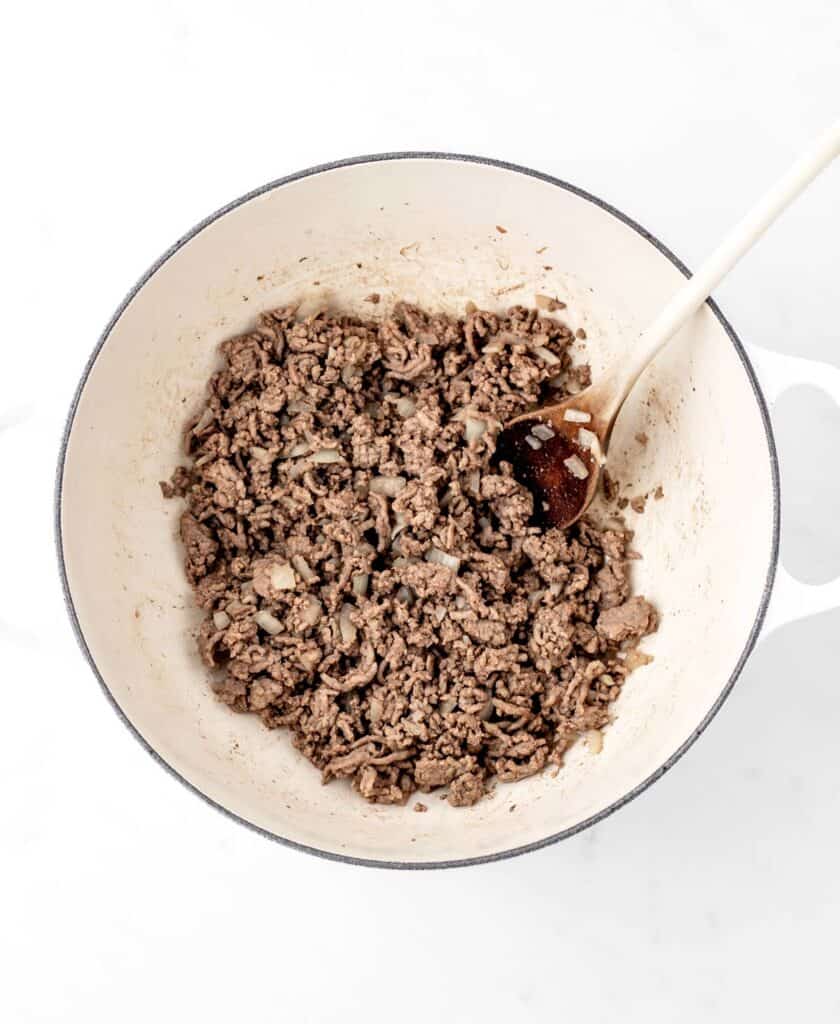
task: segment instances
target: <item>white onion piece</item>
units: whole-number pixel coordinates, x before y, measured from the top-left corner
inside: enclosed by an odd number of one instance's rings
[[[558,375],[549,379],[549,386],[553,389],[561,389],[564,385],[563,374],[558,374]]]
[[[286,410],[293,415],[312,411],[308,403],[300,400],[292,400],[286,404]]]
[[[454,698],[447,698],[442,701],[438,707],[439,714],[448,714],[455,710],[457,703]]]
[[[410,604],[414,602],[414,596],[410,589],[405,586],[401,586],[396,593],[396,600],[397,600],[403,603]]]
[[[192,433],[200,433],[208,427],[212,422],[214,418],[214,415],[210,407],[205,407],[195,425],[192,429]]]
[[[214,613],[213,618],[214,626],[220,630],[227,628],[230,624],[231,620],[226,611],[218,611]]]
[[[265,610],[260,610],[254,616],[254,622],[269,635],[276,635],[282,632],[283,627],[281,622],[269,612]]]
[[[291,557],[291,563],[295,570],[305,582],[312,582],[318,579],[318,575],[313,570],[301,555],[295,555]]]
[[[292,566],[287,563],[272,565],[269,574],[270,582],[272,587],[277,590],[291,590],[295,588],[296,584],[296,578]]]
[[[314,464],[334,464],[344,461],[339,449],[329,448],[316,451],[310,456],[308,461]]]
[[[577,455],[573,455],[562,461],[572,475],[579,479],[585,479],[589,476],[589,472],[583,461]]]
[[[532,449],[537,450],[541,449],[542,443],[539,439],[535,437],[530,434],[525,436],[525,440]]]
[[[542,441],[547,441],[555,436],[553,429],[546,424],[538,423],[532,427],[532,434]]]
[[[381,700],[377,698],[370,698],[369,702],[368,717],[370,722],[374,724],[381,719],[383,711],[383,704]]]
[[[498,341],[492,341],[483,347],[482,354],[493,354],[500,353],[503,349],[504,346],[502,342]]]
[[[591,753],[596,754],[600,753],[603,747],[603,737],[601,731],[592,729],[594,730],[588,730],[585,734],[585,739],[587,746]]]
[[[323,607],[321,603],[317,598],[311,597],[306,606],[302,611],[300,617],[303,628],[308,628],[316,624],[319,620],[323,612]]]
[[[465,419],[465,440],[469,443],[479,439],[487,430],[487,424],[484,420],[472,418]]]
[[[549,365],[557,365],[561,362],[560,358],[544,346],[536,346],[532,352]]]
[[[591,415],[590,413],[572,408],[567,408],[564,413],[564,420],[569,422],[582,423],[587,423],[591,421]]]
[[[536,607],[541,601],[546,592],[544,589],[540,589],[529,594],[527,600],[529,608],[532,609]]]
[[[397,512],[395,515],[395,522],[391,532],[391,536],[392,540],[396,539],[398,536],[406,526],[407,522],[405,518],[401,513]]]
[[[431,547],[425,554],[425,559],[430,562],[442,565],[457,573],[460,566],[460,559],[445,552],[435,547]]]
[[[271,462],[272,457],[268,450],[259,446],[252,446],[249,450],[249,454],[260,462],[267,463]]]
[[[383,495],[387,497],[396,497],[405,487],[407,482],[405,478],[401,476],[375,476],[370,480],[369,490],[371,493]]]
[[[414,399],[407,397],[400,397],[396,403],[396,409],[398,414],[403,418],[409,418],[415,411],[416,407],[416,403]]]
[[[353,576],[352,581],[352,589],[355,596],[364,596],[368,593],[369,579],[369,574],[365,573],[361,573]]]
[[[338,617],[338,621],[342,642],[346,644],[351,644],[356,641],[358,632],[356,627],[352,622],[350,617],[353,609],[352,605],[346,603],[343,604]]]
[[[281,458],[296,458],[307,454],[310,450],[311,446],[306,442],[296,442],[282,453]]]
[[[312,672],[321,660],[321,652],[317,650],[313,651],[304,651],[297,654],[298,661],[305,671]]]
[[[585,428],[580,428],[578,432],[578,441],[581,447],[590,451],[598,464],[603,466],[606,461],[602,451],[598,436],[593,432]]]

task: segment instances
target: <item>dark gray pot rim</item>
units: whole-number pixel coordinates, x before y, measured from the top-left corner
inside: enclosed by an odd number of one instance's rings
[[[687,267],[655,236],[613,206],[588,192],[555,177],[518,165],[494,159],[454,153],[407,151],[367,155],[321,164],[275,180],[238,198],[204,219],[169,248],[145,273],[122,301],[101,335],[86,365],[70,406],[59,450],[54,504],[55,530],[59,571],[67,611],[78,643],[111,706],[142,747],[165,769],[194,793],[221,813],[260,834],[284,845],[329,860],[364,866],[410,870],[457,867],[494,862],[540,849],[576,834],[602,820],[634,799],[673,767],[704,731],[729,695],[757,641],[769,602],[778,561],[780,526],[780,493],[778,460],[768,409],[755,374],[742,343],[716,304],[709,298],[708,304],[728,336],[745,370],[761,415],[767,440],[773,488],[773,531],[770,561],[760,602],[753,624],[735,668],[714,704],[695,730],[659,769],[605,809],[574,826],[540,840],[488,855],[445,861],[417,863],[360,858],[311,847],[261,828],[211,799],[164,760],[140,733],[119,706],[98,668],[84,637],[74,605],[66,570],[61,525],[62,488],[67,448],[79,402],[90,373],[116,322],[140,290],[169,258],[207,226],[244,203],[271,190],[322,172],[367,163],[413,159],[448,160],[486,165],[529,176],[566,190],[598,206],[638,233],[670,260],[687,277],[691,276]]]

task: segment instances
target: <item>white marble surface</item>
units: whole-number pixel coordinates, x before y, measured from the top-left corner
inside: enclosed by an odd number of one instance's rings
[[[81,2],[17,5],[7,21],[0,72],[5,100],[3,371],[0,377],[3,561],[0,614],[4,701],[0,762],[5,832],[0,889],[0,1018],[10,1022],[194,1020],[263,1022],[584,1020],[588,1021],[837,1020],[836,935],[840,896],[840,683],[835,650],[840,611],[789,627],[759,646],[723,712],[683,761],[642,798],[583,835],[530,857],[463,871],[398,875],[325,863],[271,844],[213,812],[162,772],[130,737],[104,701],[71,636],[58,593],[52,543],[52,472],[63,418],[79,372],[103,325],[128,287],[163,249],[207,212],[268,179],[320,161],[390,148],[436,148],[493,155],[552,172],[605,197],[653,230],[690,265],[840,107],[840,7],[831,0],[799,0],[794,9],[753,0],[544,3],[251,3],[148,2],[131,6]],[[719,290],[718,299],[744,340],[839,363],[840,165],[827,174]],[[786,563],[806,580],[825,580],[840,572],[840,411],[816,391],[788,395],[778,409],[777,431],[783,459]]]

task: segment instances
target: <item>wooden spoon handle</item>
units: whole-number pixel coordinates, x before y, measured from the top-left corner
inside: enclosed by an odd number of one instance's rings
[[[641,373],[665,344],[701,306],[720,281],[755,243],[787,207],[840,152],[840,121],[838,121],[815,142],[737,224],[692,276],[674,295],[656,318],[642,334],[630,357],[621,368],[621,377],[612,382],[617,403],[612,411],[614,416]]]

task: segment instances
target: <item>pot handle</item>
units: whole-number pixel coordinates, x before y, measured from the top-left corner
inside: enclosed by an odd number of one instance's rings
[[[825,390],[840,406],[840,368],[828,363],[791,356],[750,345],[749,355],[758,375],[765,396],[771,409],[784,392],[796,386],[809,385]],[[840,607],[840,577],[828,583],[814,585],[801,582],[786,571],[780,562],[778,566],[771,602],[762,629],[762,638],[779,627],[807,617]]]

